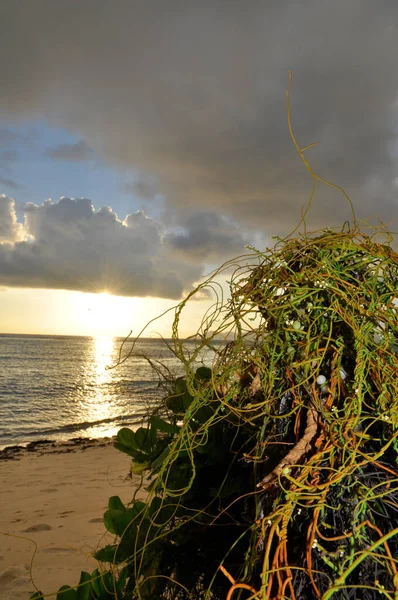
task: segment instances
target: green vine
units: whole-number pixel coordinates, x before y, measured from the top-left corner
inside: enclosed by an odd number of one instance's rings
[[[171,347],[184,368],[185,376],[167,383],[169,391],[144,428],[133,431],[124,427],[118,434],[115,447],[132,457],[132,472],[140,475],[148,494],[146,502],[135,500],[126,507],[118,497],[111,497],[103,522],[116,541],[95,553],[101,570],[82,574],[79,587],[59,590],[56,600],[236,600],[312,600],[396,599],[398,594],[398,258],[391,245],[394,236],[382,225],[363,234],[355,217],[351,227],[345,223],[341,230],[331,229],[279,238],[274,248],[249,254],[224,264],[176,308]],[[189,299],[207,286],[217,297],[213,308],[207,312],[196,336],[193,353],[179,336],[179,319]],[[229,300],[219,297],[214,277],[232,271]],[[311,203],[317,179],[331,186],[312,171],[291,131],[288,88],[288,122],[293,141],[313,180]],[[205,349],[213,353],[211,364],[197,366]],[[37,600],[45,597],[39,592],[31,597]]]

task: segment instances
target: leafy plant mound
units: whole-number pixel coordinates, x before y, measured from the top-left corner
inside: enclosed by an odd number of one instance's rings
[[[177,307],[174,330],[174,351],[185,366],[185,376],[169,383],[169,392],[162,405],[148,418],[148,426],[134,432],[126,428],[119,432],[115,446],[132,457],[132,471],[147,480],[148,500],[124,506],[118,497],[111,498],[103,520],[108,531],[115,535],[115,543],[99,550],[95,556],[103,566],[91,576],[83,573],[80,587],[58,593],[61,600],[150,599],[316,599],[393,598],[398,596],[398,285],[398,257],[389,243],[379,243],[373,238],[354,230],[342,229],[280,240],[274,249],[246,256],[246,265],[235,270],[231,282],[231,299],[225,304],[218,302],[202,323],[194,353],[178,336],[178,323],[186,302]],[[196,366],[205,347],[214,353],[211,368]],[[208,279],[196,291],[212,283]]]

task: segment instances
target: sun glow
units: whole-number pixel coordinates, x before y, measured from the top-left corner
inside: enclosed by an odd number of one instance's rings
[[[167,310],[174,307],[176,302],[169,300],[153,298],[124,297],[116,296],[105,291],[97,294],[89,293],[80,293],[76,306],[79,317],[79,329],[82,335],[90,335],[96,338],[103,337],[107,338],[120,337],[126,337],[131,330],[134,336],[138,335],[147,324]],[[166,317],[155,321],[149,325],[144,334],[150,337],[159,333],[166,336],[170,335],[174,313],[172,309]]]
[[[149,323],[143,335],[149,337],[161,335],[167,338],[171,336],[172,326],[178,300],[150,297],[126,297],[113,295],[109,292],[95,293],[61,290],[9,288],[0,293],[0,333],[63,335],[72,335],[109,338],[120,337],[125,338],[131,330],[133,337],[139,335],[142,329]],[[202,316],[214,301],[203,300],[199,302],[192,301],[187,304],[180,323],[180,336],[192,335],[200,325]]]
[[[125,335],[131,327],[132,303],[132,299],[123,297],[115,296],[107,292],[97,294],[81,294],[80,317],[82,324],[82,328],[95,337],[112,337],[120,335]]]

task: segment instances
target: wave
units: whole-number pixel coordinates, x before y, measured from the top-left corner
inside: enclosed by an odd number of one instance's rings
[[[23,444],[38,439],[46,439],[50,437],[54,437],[54,439],[66,439],[70,438],[70,434],[81,432],[91,429],[97,429],[101,428],[105,425],[116,427],[121,427],[137,423],[142,422],[148,412],[144,411],[140,411],[130,414],[125,414],[98,420],[62,424],[57,427],[26,431],[21,435],[21,431],[9,432],[4,440],[0,434],[0,448],[7,444],[17,441]]]

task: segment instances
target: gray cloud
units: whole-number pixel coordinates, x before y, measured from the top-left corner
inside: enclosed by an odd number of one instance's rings
[[[1,150],[0,153],[0,162],[4,164],[5,163],[10,163],[15,161],[18,157],[18,152],[14,150]]]
[[[124,191],[138,197],[143,200],[148,201],[152,201],[156,199],[159,193],[159,183],[156,177],[147,175],[143,173],[136,173],[134,180],[124,185],[123,188]]]
[[[0,186],[5,186],[7,187],[15,190],[20,189],[21,186],[18,183],[11,179],[2,177],[0,175]]]
[[[229,220],[214,213],[207,212],[205,213],[195,213],[187,218],[183,224],[183,228],[180,233],[168,233],[165,238],[166,245],[175,253],[182,256],[189,255],[201,262],[209,262],[233,256],[242,252],[247,242],[237,226]]]
[[[94,151],[88,146],[84,140],[82,140],[77,143],[71,144],[61,144],[53,148],[50,148],[45,151],[44,155],[55,160],[67,161],[71,161],[75,162],[87,160],[93,160],[95,156]]]
[[[40,206],[30,203],[26,203],[24,226],[16,222],[13,200],[2,195],[0,199],[0,272],[0,286],[53,288],[96,292],[105,290],[125,296],[152,296],[178,299],[201,277],[203,264],[198,263],[198,252],[195,244],[187,245],[183,254],[174,252],[163,226],[149,218],[141,211],[128,215],[122,222],[110,206],[105,206],[96,211],[90,200],[63,198],[55,204],[48,200]],[[212,228],[207,216],[199,222],[204,239],[204,248],[208,247],[210,252],[214,244],[213,233],[207,235],[207,228]],[[231,242],[225,237],[225,243],[231,247]]]
[[[298,3],[294,0],[247,3],[222,0],[181,1],[148,0],[132,3],[128,0],[119,0],[116,7],[105,0],[88,0],[79,3],[57,2],[50,0],[2,0],[3,22],[14,23],[3,31],[0,41],[0,55],[8,57],[0,65],[0,114],[5,117],[47,116],[51,122],[80,132],[97,153],[114,165],[141,170],[159,179],[170,210],[179,212],[182,221],[198,209],[232,218],[255,231],[285,231],[296,223],[312,183],[292,146],[286,126],[285,95],[288,68],[293,69],[292,121],[300,147],[319,140],[320,145],[308,151],[306,156],[321,175],[346,188],[356,202],[359,217],[378,212],[385,221],[397,215],[397,192],[394,181],[397,175],[398,4],[389,0],[338,0],[329,3],[312,0]],[[349,207],[335,193],[321,187],[310,220],[314,226],[332,225],[350,217]],[[192,232],[169,240],[175,247],[184,244],[192,250]]]
[[[0,127],[0,144],[5,146],[11,144],[21,142],[26,142],[27,140],[26,136],[20,134],[13,131],[7,127]]]
[[[19,154],[16,148],[20,143],[25,144],[29,142],[27,137],[14,132],[10,129],[5,127],[0,127],[0,192],[2,192],[4,187],[8,188],[8,190],[19,190],[22,186],[9,176],[12,172],[12,168],[15,162],[18,158]]]

